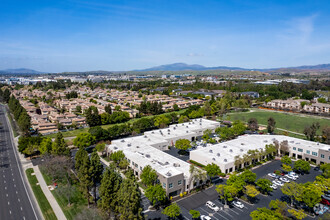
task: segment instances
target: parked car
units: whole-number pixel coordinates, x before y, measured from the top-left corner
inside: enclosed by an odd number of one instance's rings
[[[274,184],[273,183],[270,187],[275,190],[277,189],[277,186]]]
[[[318,167],[317,165],[314,169],[315,171],[319,171],[320,169],[319,165]]]
[[[216,212],[219,211],[219,207],[214,204],[213,202],[209,201],[207,201],[206,204],[207,207]]]
[[[299,178],[298,174],[294,172],[292,172],[292,171],[287,174],[290,175],[296,178]]]
[[[322,204],[330,206],[330,202],[327,200],[323,198],[322,197],[321,204]]]
[[[283,177],[282,177],[278,179],[282,180],[281,181],[286,183],[290,182],[287,178]]]
[[[277,175],[274,173],[268,173],[268,176],[275,178]]]
[[[201,220],[211,220],[211,217],[210,216],[202,215],[200,217]]]
[[[277,180],[274,180],[272,183],[279,186],[283,186],[284,185],[281,181]]]
[[[327,212],[329,209],[328,207],[322,204],[319,203],[315,205],[313,209],[316,215],[321,215]]]
[[[235,207],[243,209],[241,208],[244,208],[244,204],[237,200],[234,200],[232,203]]]
[[[294,176],[287,174],[286,173],[285,177],[292,180],[295,180],[298,179]]]

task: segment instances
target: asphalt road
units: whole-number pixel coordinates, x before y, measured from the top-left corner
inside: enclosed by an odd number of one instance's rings
[[[14,146],[10,132],[8,123],[6,119],[7,116],[5,108],[1,105],[0,106],[0,176],[0,220],[13,220],[24,219],[29,220],[42,219],[39,215],[36,207],[37,207],[28,190],[28,183],[25,183],[23,179],[23,170],[17,152],[14,151]]]

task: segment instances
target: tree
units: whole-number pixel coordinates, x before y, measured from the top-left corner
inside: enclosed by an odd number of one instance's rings
[[[189,171],[190,175],[188,181],[188,191],[190,194],[191,183],[194,182],[203,182],[207,179],[207,175],[206,172],[197,167],[192,164],[191,164],[189,168]]]
[[[294,169],[296,170],[300,170],[304,172],[309,172],[310,169],[310,165],[308,161],[300,160],[298,160],[294,162]]]
[[[156,182],[158,177],[156,171],[153,169],[152,169],[150,165],[148,165],[144,167],[142,171],[140,176],[141,180],[144,185],[149,186],[154,185]]]
[[[240,175],[246,183],[254,183],[256,181],[256,177],[257,177],[255,173],[254,174],[251,170],[247,170],[245,171]]]
[[[166,197],[166,192],[164,188],[159,184],[155,184],[157,185],[150,185],[145,191],[145,195],[149,200],[152,204],[154,206],[160,204],[161,204],[165,201],[167,196]]]
[[[116,211],[115,210],[118,205],[118,196],[117,191],[118,193],[121,183],[122,179],[120,175],[112,168],[108,167],[103,174],[103,176],[99,190],[100,196],[100,200],[98,206],[99,204],[100,209],[107,213],[110,218],[110,216],[112,211]]]
[[[55,140],[52,145],[52,154],[57,155],[64,155],[68,156],[70,155],[70,151],[65,141],[61,132],[57,133]]]
[[[170,122],[169,118],[164,115],[160,115],[156,117],[155,117],[154,121],[154,125],[157,127],[162,128],[166,127]]]
[[[196,210],[191,210],[188,212],[192,215],[192,219],[199,219],[200,217],[200,212]]]
[[[179,111],[180,109],[177,104],[174,104],[173,107],[174,112],[175,111]]]
[[[270,219],[275,220],[282,220],[283,218],[283,216],[278,213],[264,207],[262,208],[256,208],[258,209],[250,213],[250,218],[251,216],[252,220],[266,220]]]
[[[181,115],[178,120],[178,123],[182,123],[190,121],[189,120],[189,118],[187,116]]]
[[[241,155],[237,155],[235,156],[235,160],[234,164],[236,168],[236,170],[241,168],[242,163],[244,163],[243,160],[244,159],[239,156]]]
[[[302,200],[303,186],[301,184],[297,184],[296,182],[288,182],[290,183],[285,183],[283,187],[281,189],[282,193],[290,197],[291,205],[292,207],[294,199],[295,200],[298,201],[300,201]]]
[[[182,150],[186,150],[192,147],[191,146],[191,145],[189,140],[185,139],[180,139],[176,141],[175,146],[177,149]]]
[[[219,166],[213,163],[211,164],[209,164],[203,168],[206,170],[208,176],[211,177],[218,176],[222,174],[221,170],[220,170]]]
[[[273,117],[269,117],[267,123],[268,121],[267,128],[268,133],[272,134],[274,132],[276,123],[275,119]]]
[[[8,103],[10,98],[11,93],[8,88],[6,88],[3,94],[3,99],[5,103]]]
[[[97,144],[95,148],[97,151],[98,152],[102,152],[103,153],[105,149],[106,144],[104,143],[101,143]]]
[[[105,140],[109,138],[109,132],[101,127],[99,126],[94,126],[96,127],[91,127],[88,132],[93,136],[94,136],[96,141]]]
[[[271,209],[276,211],[278,213],[284,216],[286,212],[287,204],[286,202],[278,200],[278,199],[274,200],[270,200],[272,201],[269,203],[269,208],[271,208]]]
[[[179,216],[180,216],[181,212],[181,210],[179,206],[175,203],[172,203],[171,205],[165,208],[162,212],[162,214],[166,215],[167,216],[171,219],[173,219]]]
[[[282,167],[283,170],[287,172],[288,172],[292,171],[292,167],[289,165],[283,164]]]
[[[248,129],[252,131],[258,131],[259,127],[258,122],[256,118],[250,118],[248,121]]]
[[[80,148],[84,148],[88,147],[93,144],[95,143],[95,137],[93,136],[89,133],[79,133],[73,141],[73,144],[78,147]]]
[[[234,174],[232,175],[231,175],[227,181],[227,185],[230,185],[236,188],[237,192],[241,192],[243,189],[243,188],[246,184],[242,176],[241,175],[239,176],[235,174]]]
[[[118,165],[119,168],[123,170],[126,170],[129,165],[129,163],[126,159],[122,159],[122,161],[121,159]]]
[[[82,148],[80,148],[75,155],[75,167],[76,171],[78,171],[83,162],[83,158],[87,156],[86,155],[88,156],[88,154],[86,150]]]
[[[322,131],[322,139],[323,143],[328,144],[330,144],[330,126],[327,126],[323,128]]]
[[[322,175],[326,178],[330,178],[330,163],[325,163],[327,164],[322,164],[320,167],[323,172]]]
[[[227,206],[227,202],[232,202],[238,193],[238,191],[236,187],[231,185],[225,185],[219,184],[221,185],[217,185],[215,190],[218,192],[220,199],[221,199],[225,201],[225,205]]]
[[[120,186],[120,188],[117,193],[117,196],[118,204],[116,208],[116,212],[121,214],[117,217],[121,220],[134,219],[138,220],[143,219],[143,218],[141,214],[142,210],[141,203],[141,193],[139,189],[139,186],[136,181],[129,179],[125,179]]]
[[[90,188],[93,184],[90,171],[90,160],[88,156],[88,154],[82,154],[80,167],[79,165],[79,168],[78,166],[77,175],[80,182],[80,186],[87,200],[88,206],[89,207],[90,192],[89,194],[89,192]]]
[[[270,180],[261,178],[257,180],[256,184],[259,188],[262,193],[264,193],[264,194],[272,191],[272,188],[270,187],[272,184]]]
[[[112,114],[112,109],[110,104],[109,104],[105,106],[105,112],[109,114]]]
[[[289,165],[291,165],[292,161],[290,157],[288,156],[283,156],[281,159],[282,164]]]
[[[297,219],[300,220],[301,220],[306,217],[307,217],[307,213],[306,215],[302,209],[298,210],[294,209],[289,209],[288,212]]]
[[[303,132],[308,140],[313,141],[315,140],[316,133],[319,128],[320,128],[320,124],[318,122],[314,122],[314,124],[313,122],[311,126],[309,126],[305,127],[305,128]]]
[[[241,121],[237,120],[238,121],[234,121],[232,127],[233,132],[235,136],[241,135],[244,134],[244,133],[246,129],[246,128],[245,124]]]
[[[321,196],[323,193],[321,189],[317,186],[313,184],[309,184],[309,185],[304,187],[303,191],[301,197],[302,195],[302,201],[311,209],[318,203],[321,201]]]
[[[110,155],[110,159],[113,161],[118,165],[120,161],[124,159],[125,157],[125,153],[124,155],[123,151],[119,150],[119,151],[114,152]]]
[[[98,184],[101,182],[103,170],[103,166],[98,155],[96,151],[93,151],[92,155],[91,153],[90,164],[90,176],[93,184],[94,192],[94,199],[96,204],[96,199],[97,199],[96,195],[96,191],[97,185]]]
[[[41,142],[39,146],[39,150],[42,155],[46,154],[51,152],[52,148],[52,142],[51,138],[43,138],[43,140]]]
[[[202,139],[204,140],[202,141],[209,142],[207,141],[211,138],[212,132],[212,130],[208,129],[206,129],[203,133]]]
[[[101,125],[101,118],[98,112],[98,109],[94,106],[90,106],[86,111],[85,116],[86,114],[86,121],[89,126],[92,127],[99,125]]]
[[[245,193],[249,199],[250,201],[254,199],[254,198],[260,194],[260,192],[258,191],[254,185],[247,185],[245,188]]]

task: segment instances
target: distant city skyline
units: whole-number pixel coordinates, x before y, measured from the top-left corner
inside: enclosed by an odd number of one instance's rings
[[[225,66],[248,68],[271,68],[330,63],[330,2],[325,0],[313,1],[304,0],[280,1],[224,1],[209,0],[199,1],[184,0],[176,1],[145,0],[137,1],[89,1],[77,0],[55,1],[23,1],[14,0],[1,3],[0,12],[0,69],[25,68],[50,72],[103,70],[116,71],[124,71],[149,68],[155,66],[179,62],[203,65],[208,67]]]

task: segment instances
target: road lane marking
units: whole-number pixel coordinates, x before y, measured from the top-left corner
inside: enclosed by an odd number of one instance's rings
[[[8,200],[8,205],[10,205],[10,202]]]
[[[18,197],[18,202],[20,202],[20,199]]]
[[[23,210],[22,207],[20,207],[21,211]]]
[[[6,197],[8,197],[8,194],[6,194]]]

